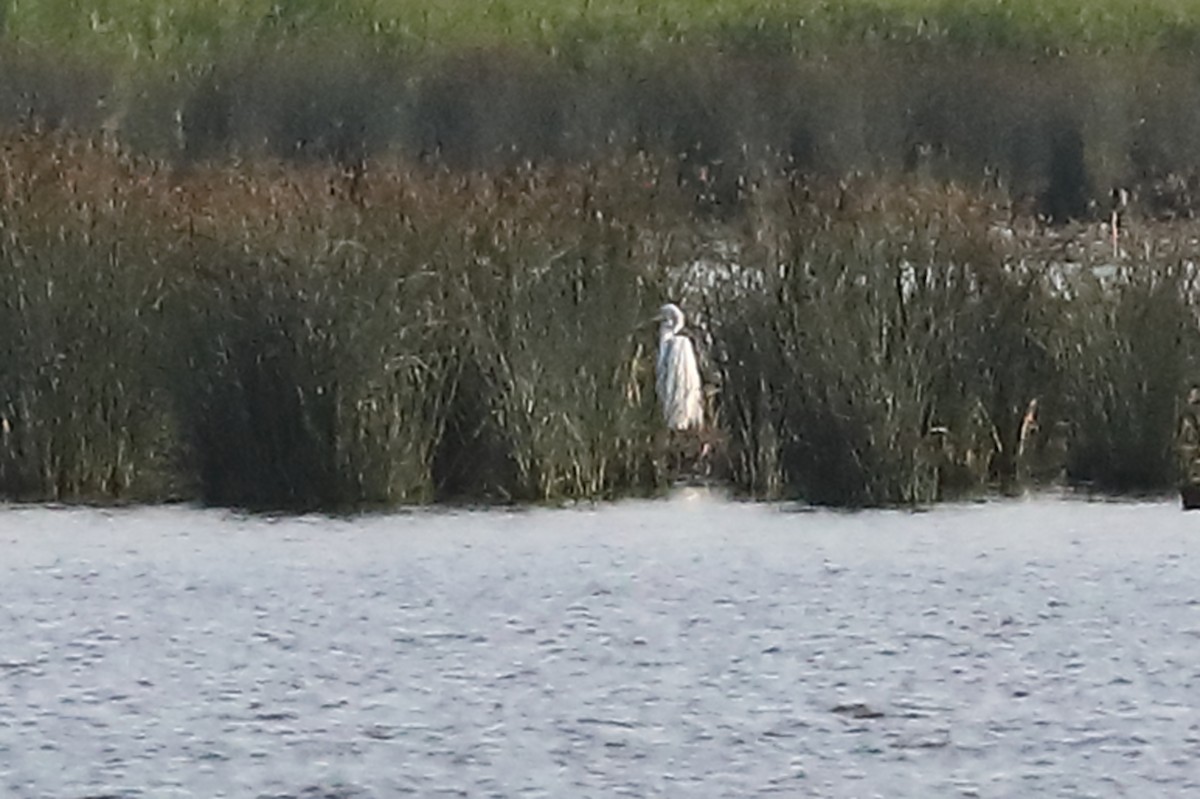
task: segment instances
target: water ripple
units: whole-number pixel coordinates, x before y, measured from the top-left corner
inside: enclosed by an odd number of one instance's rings
[[[1200,672],[1200,604],[1194,584],[1197,539],[1187,517],[1168,504],[1094,504],[1042,500],[939,509],[929,513],[791,514],[767,507],[713,503],[702,513],[676,514],[671,503],[629,503],[596,510],[383,515],[354,521],[270,520],[180,508],[105,512],[0,508],[8,542],[0,569],[0,795],[19,797],[258,797],[262,799],[360,799],[401,796],[540,797],[585,796],[1071,796],[1186,795],[1196,790],[1200,740],[1193,699]]]

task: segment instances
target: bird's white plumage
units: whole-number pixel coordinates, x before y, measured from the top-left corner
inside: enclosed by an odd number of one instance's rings
[[[660,310],[659,348],[656,369],[656,388],[661,403],[664,419],[669,429],[676,430],[696,429],[703,426],[702,387],[694,349],[690,339],[680,333],[684,325],[684,314],[675,304],[666,304]]]

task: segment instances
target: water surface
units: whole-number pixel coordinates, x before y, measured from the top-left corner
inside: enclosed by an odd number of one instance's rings
[[[341,520],[313,517],[265,519],[181,507],[114,511],[0,507],[0,795],[16,797],[365,797],[1130,796],[1185,795],[1199,791],[1200,587],[1195,564],[1200,518],[1169,503],[1116,504],[1043,499],[940,508],[929,512],[790,512],[785,508],[727,503],[699,497],[571,510],[424,512]]]

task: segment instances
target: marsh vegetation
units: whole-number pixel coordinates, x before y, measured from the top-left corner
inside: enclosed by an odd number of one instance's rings
[[[185,498],[250,507],[350,508],[457,499],[532,501],[654,493],[669,481],[653,397],[653,331],[644,324],[665,298],[679,298],[694,320],[722,445],[710,468],[746,494],[846,505],[914,502],[1060,480],[1112,490],[1160,490],[1172,485],[1175,401],[1197,366],[1196,205],[1200,81],[1191,58],[1200,20],[1167,3],[952,4],[908,2],[659,4],[521,2],[471,5],[362,3],[182,4],[81,12],[73,2],[7,3],[0,31],[0,493],[17,498],[155,500]],[[1107,227],[1112,189],[1133,192],[1116,246]]]

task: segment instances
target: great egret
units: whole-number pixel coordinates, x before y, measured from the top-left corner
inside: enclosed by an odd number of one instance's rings
[[[694,350],[690,339],[680,333],[684,325],[684,314],[677,305],[669,303],[662,306],[656,319],[660,321],[658,353],[656,367],[656,390],[661,403],[664,419],[669,429],[674,430],[700,429],[703,425],[702,386]]]

